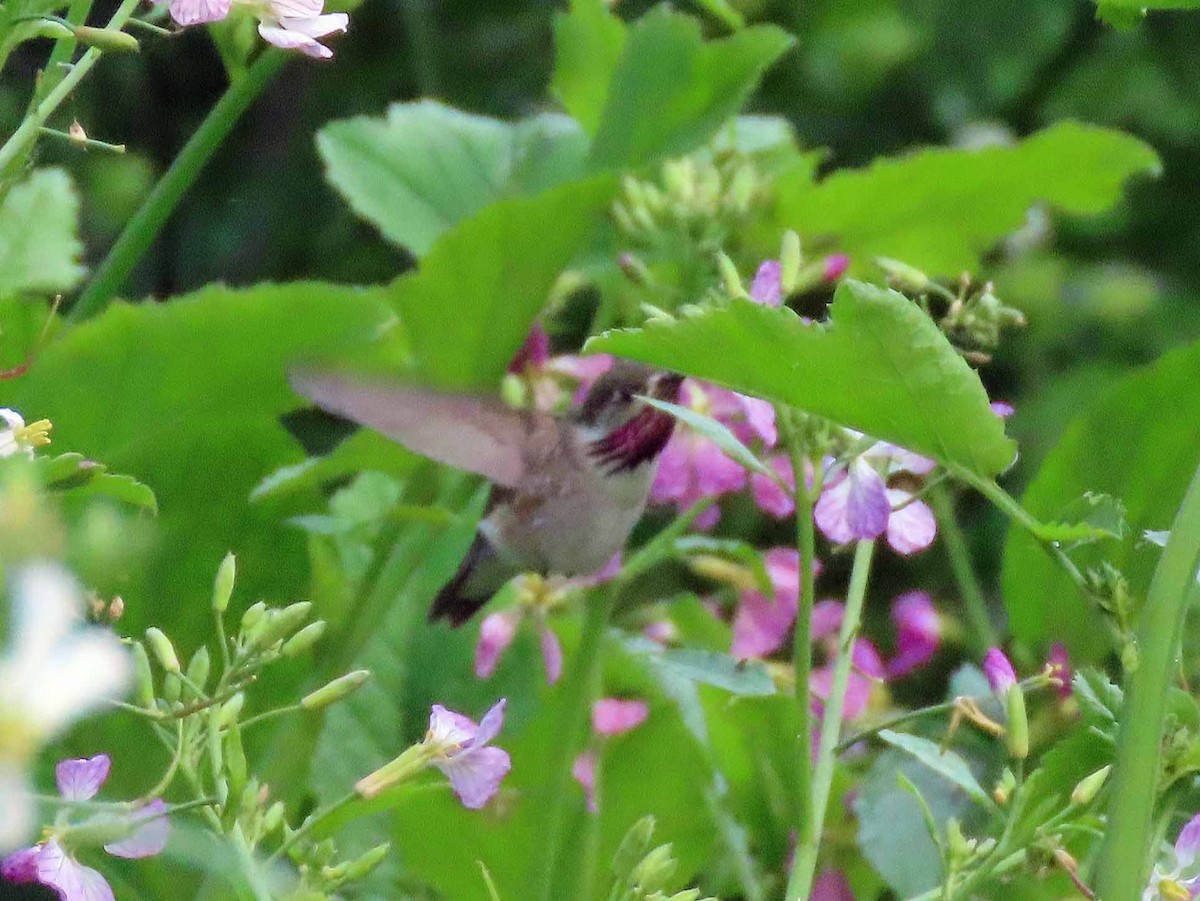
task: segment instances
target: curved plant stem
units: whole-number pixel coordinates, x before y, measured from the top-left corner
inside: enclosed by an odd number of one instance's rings
[[[571,805],[570,778],[573,758],[582,746],[591,703],[595,695],[601,672],[603,638],[617,598],[619,579],[597,590],[598,597],[589,598],[586,607],[586,617],[580,643],[571,667],[563,685],[557,719],[559,726],[551,752],[548,774],[548,796],[549,810],[545,825],[547,837],[544,856],[538,863],[538,878],[535,883],[543,901],[553,901],[556,886],[560,881],[559,867],[569,836],[566,829],[568,809]]]
[[[1097,887],[1098,895],[1108,901],[1133,901],[1141,897],[1146,883],[1147,857],[1158,782],[1167,700],[1188,602],[1196,590],[1197,569],[1200,564],[1200,471],[1198,467],[1177,514],[1168,541],[1156,569],[1137,626],[1138,661],[1122,705],[1107,834],[1101,851]]]
[[[795,495],[796,538],[800,564],[800,589],[793,644],[797,730],[796,757],[796,775],[799,815],[797,839],[799,845],[811,844],[819,828],[814,821],[813,807],[812,736],[811,704],[809,690],[811,671],[811,624],[815,593],[815,540],[813,516],[813,496],[806,479],[806,448],[787,411],[780,409],[780,419],[788,425],[787,443],[794,475]],[[797,881],[794,869],[790,882]]]
[[[941,534],[971,627],[971,643],[978,656],[982,656],[989,648],[999,644],[999,640],[988,610],[986,601],[974,572],[965,538],[956,518],[953,499],[944,484],[938,483],[930,488],[928,495],[937,519]]]
[[[41,128],[99,59],[101,52],[98,48],[92,47],[80,57],[67,74],[32,109],[0,149],[0,174],[9,173],[17,168],[36,139]],[[119,32],[136,9],[140,0],[124,0],[105,27],[106,31]]]
[[[120,290],[183,196],[241,116],[263,90],[286,60],[284,52],[272,48],[263,52],[243,75],[234,82],[209,113],[123,231],[89,283],[70,310],[69,319],[77,322],[99,313]],[[138,0],[126,0],[135,6]]]
[[[814,826],[808,841],[798,843],[786,895],[787,901],[805,901],[809,898],[816,868],[822,828],[831,789],[845,697],[852,663],[853,647],[860,623],[874,547],[874,541],[861,541],[856,548],[844,615],[839,635],[838,653],[834,667],[832,686],[823,710],[818,757],[814,775],[811,819]]]

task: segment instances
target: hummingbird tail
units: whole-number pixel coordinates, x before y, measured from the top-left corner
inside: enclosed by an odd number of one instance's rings
[[[461,626],[489,601],[506,579],[496,580],[493,575],[498,559],[493,547],[482,533],[477,533],[455,576],[437,594],[428,612],[428,622],[434,622],[445,618],[453,629]]]

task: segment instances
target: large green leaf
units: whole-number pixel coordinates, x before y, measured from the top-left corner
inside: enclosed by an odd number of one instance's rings
[[[83,247],[76,234],[79,200],[66,173],[59,169],[35,170],[26,181],[12,188],[0,204],[0,297],[21,293],[49,294],[68,290],[77,284],[84,271],[79,262]]]
[[[883,159],[864,169],[840,171],[815,184],[805,177],[781,180],[777,210],[780,224],[808,236],[831,236],[851,258],[855,272],[870,271],[870,260],[879,255],[903,260],[934,275],[951,276],[978,266],[980,256],[1006,234],[1020,227],[1031,204],[1042,201],[1071,214],[1096,214],[1106,209],[1118,200],[1124,182],[1134,174],[1157,174],[1160,162],[1152,149],[1137,139],[1116,131],[1064,121],[1011,146],[993,146],[976,149],[928,149],[904,157]]]
[[[301,533],[283,526],[272,509],[249,503],[251,488],[276,467],[301,460],[303,454],[276,419],[303,402],[286,387],[285,368],[297,359],[368,347],[390,315],[379,288],[367,290],[307,283],[234,290],[216,286],[166,304],[116,305],[44,348],[25,377],[0,384],[1,404],[53,421],[55,446],[94,459],[149,486],[159,500],[158,541],[140,578],[134,573],[129,584],[97,587],[120,590],[128,602],[126,618],[132,631],[153,623],[185,634],[183,628],[208,622],[207,602],[214,568],[230,548],[238,553],[240,597],[288,598],[304,586],[306,570]]]
[[[630,27],[621,57],[613,70],[589,159],[593,169],[634,167],[666,155],[685,153],[706,140],[718,127],[737,112],[756,85],[764,70],[792,44],[792,38],[777,27],[761,26],[746,29],[726,38],[704,43],[698,22],[660,5]],[[611,53],[614,43],[609,35],[604,40],[605,53]],[[589,99],[588,114],[594,109],[594,99]]]
[[[739,300],[676,320],[652,319],[643,329],[611,332],[589,341],[587,350],[611,352],[714,381],[735,390],[792,405],[986,476],[1000,472],[1012,462],[1016,446],[1004,436],[1003,424],[989,409],[987,396],[978,378],[928,317],[900,294],[858,282],[844,281],[836,291],[829,324],[807,324],[788,308],[770,308]]]
[[[1190,478],[1200,460],[1200,343],[1167,354],[1154,364],[1118,382],[1072,422],[1023,497],[1023,505],[1041,520],[1054,520],[1089,490],[1111,495],[1124,503],[1129,530],[1123,538],[1076,550],[1071,556],[1084,567],[1107,559],[1128,577],[1135,598],[1143,597],[1161,550],[1141,540],[1143,531],[1169,528]],[[1079,594],[1071,581],[1024,530],[1012,528],[1005,551],[1003,586],[1012,632],[1028,641],[1064,640],[1073,654],[1092,659],[1110,648],[1094,607]]]
[[[612,14],[604,0],[571,0],[570,10],[555,17],[555,66],[550,90],[589,134],[595,134],[608,96],[613,73],[621,58],[627,35],[627,28],[619,18]]]
[[[576,123],[564,115],[544,114],[516,124],[454,110],[434,101],[392,105],[386,118],[359,117],[332,123],[318,133],[317,146],[326,165],[326,176],[360,215],[377,225],[386,237],[421,256],[429,251],[437,237],[487,204],[503,197],[535,192],[580,174],[588,142]]]
[[[532,198],[513,198],[493,203],[441,236],[416,272],[395,281],[391,290],[419,368],[430,380],[444,388],[470,388],[495,385],[528,333],[533,319],[545,304],[554,280],[581,248],[598,220],[598,213],[611,196],[612,182],[605,176],[556,188]]]

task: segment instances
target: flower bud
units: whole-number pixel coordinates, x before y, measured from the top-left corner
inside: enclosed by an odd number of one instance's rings
[[[131,644],[135,665],[137,697],[138,705],[149,708],[154,706],[155,692],[153,676],[145,646],[140,642],[134,640]]]
[[[220,563],[214,581],[211,605],[213,610],[218,614],[222,614],[227,610],[235,584],[236,572],[236,559],[233,553],[229,551]]]
[[[730,297],[743,298],[748,296],[742,283],[742,279],[733,261],[723,252],[718,252],[717,257],[717,265],[725,291]]]
[[[33,26],[32,36],[49,38],[53,40],[61,39],[65,38],[70,39],[74,37],[74,32],[71,28],[59,21],[50,19],[42,19]]]
[[[240,796],[239,809],[242,815],[247,817],[255,812],[260,807],[260,785],[257,777],[251,776],[244,787]]]
[[[174,673],[167,673],[163,680],[162,689],[162,697],[173,708],[179,700],[181,693],[182,684],[178,675]]]
[[[653,280],[645,263],[636,255],[626,251],[618,257],[618,265],[622,272],[633,284],[643,286],[651,284]]]
[[[366,670],[356,670],[335,679],[302,698],[299,705],[304,709],[309,710],[322,709],[351,695],[363,685],[370,677],[370,672]]]
[[[946,827],[947,848],[952,859],[963,861],[969,858],[974,853],[974,842],[969,840],[963,835],[959,821],[954,817],[950,817],[947,822]]]
[[[247,775],[247,765],[239,727],[235,723],[230,725],[224,734],[223,747],[223,755],[225,763],[225,768],[230,780],[228,788],[231,794],[239,794],[244,786]]]
[[[803,258],[800,236],[795,231],[787,230],[783,236],[779,261],[780,265],[780,282],[784,295],[792,294],[797,289]]]
[[[1002,806],[1007,803],[1016,787],[1016,781],[1015,776],[1011,769],[1006,767],[1003,771],[1000,778],[995,786],[993,790],[993,797],[997,803]]]
[[[990,648],[985,655],[982,668],[993,693],[999,696],[1004,696],[1016,683],[1016,675],[1011,663],[1003,652],[998,648]]]
[[[326,630],[327,624],[324,620],[318,620],[307,625],[285,642],[281,649],[282,655],[286,657],[295,657],[307,651],[320,640]]]
[[[877,257],[874,262],[883,269],[888,280],[893,286],[903,292],[915,294],[921,293],[928,288],[930,281],[927,275],[914,267],[900,261],[885,257]]]
[[[105,52],[140,52],[139,42],[131,35],[118,30],[80,25],[72,28],[75,39],[80,43],[87,46],[95,47]]]
[[[631,874],[631,881],[648,894],[662,890],[675,873],[679,865],[673,856],[673,846],[669,842],[652,850],[638,863]]]
[[[269,808],[264,816],[262,826],[264,834],[270,834],[279,828],[283,823],[286,810],[283,801],[277,801]]]
[[[179,674],[181,669],[177,656],[172,644],[166,635],[156,627],[151,627],[146,630],[145,637],[151,651],[164,671],[168,673]]]
[[[1112,765],[1107,765],[1080,780],[1072,792],[1070,799],[1073,804],[1080,806],[1085,806],[1091,802],[1105,783],[1112,769]]]
[[[312,608],[311,602],[304,601],[294,603],[279,611],[274,611],[268,616],[264,625],[260,628],[259,633],[253,643],[260,648],[270,648],[276,641],[284,640],[292,636],[310,616]]]
[[[247,608],[242,617],[240,629],[244,638],[249,641],[253,639],[262,625],[266,618],[267,608],[265,602],[259,601]]]
[[[613,856],[612,872],[620,880],[625,880],[636,865],[648,852],[656,825],[655,817],[648,815],[638,820],[626,833]]]
[[[238,692],[221,705],[218,724],[221,729],[227,728],[238,721],[245,702],[245,694],[242,692]]]
[[[210,707],[208,719],[208,728],[206,732],[206,748],[212,777],[215,783],[220,780],[224,771],[224,758],[221,738],[220,717],[220,709]]]
[[[202,645],[193,655],[188,665],[186,674],[189,681],[199,689],[203,689],[210,674],[211,666],[210,656],[207,647]]]
[[[1029,752],[1029,729],[1024,694],[1019,685],[1013,685],[1008,691],[1005,699],[1008,720],[1006,735],[1006,741],[1010,754],[1017,759],[1023,759],[1027,757]]]
[[[345,878],[349,881],[353,881],[363,879],[373,871],[385,859],[390,851],[390,843],[383,843],[372,848],[357,858],[350,861],[345,871]]]

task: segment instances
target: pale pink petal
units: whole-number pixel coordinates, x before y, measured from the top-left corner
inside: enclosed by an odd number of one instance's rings
[[[512,611],[504,611],[490,614],[483,619],[480,625],[480,632],[475,652],[474,671],[477,677],[483,679],[489,678],[494,672],[502,654],[511,644],[516,634],[519,615]]]
[[[857,901],[844,874],[840,869],[826,868],[819,875],[813,885],[810,901]]]
[[[499,748],[488,746],[475,748],[444,760],[435,760],[434,764],[449,778],[452,788],[464,806],[469,809],[480,809],[498,792],[501,781],[511,768],[511,762],[508,753]]]
[[[753,497],[758,508],[776,518],[785,518],[792,515],[795,509],[793,493],[795,488],[794,477],[790,460],[785,455],[775,455],[767,461],[779,477],[791,490],[786,490],[774,480],[760,473],[753,473],[750,477],[750,484]]]
[[[995,401],[988,404],[994,415],[1002,419],[1006,419],[1012,416],[1015,412],[1015,407],[1010,403],[1003,401]]]
[[[38,881],[38,859],[42,850],[40,845],[15,851],[0,861],[0,878],[11,883],[25,883]]]
[[[693,521],[692,525],[694,530],[701,531],[706,531],[710,529],[719,522],[721,515],[720,507],[712,505],[701,512]]]
[[[738,659],[766,656],[778,650],[784,645],[794,623],[797,607],[796,599],[789,602],[787,598],[769,599],[758,591],[741,592],[738,608],[732,627],[731,655]]]
[[[82,865],[65,853],[55,839],[50,839],[42,848],[37,860],[37,881],[58,890],[61,901],[115,901],[111,888],[105,879],[98,871]]]
[[[1073,692],[1072,682],[1073,676],[1068,649],[1062,642],[1054,642],[1049,650],[1047,662],[1051,670],[1051,675],[1059,680],[1061,684],[1056,690],[1059,697],[1064,699],[1072,697]]]
[[[998,648],[993,647],[986,652],[982,667],[993,692],[999,695],[1004,695],[1017,682],[1015,672],[1007,656]]]
[[[440,744],[453,745],[463,745],[474,737],[478,730],[478,726],[469,718],[456,712],[449,710],[438,704],[433,704],[429,725],[429,733],[433,741]]]
[[[811,637],[814,643],[819,642],[827,637],[834,636],[839,632],[844,616],[845,604],[835,600],[828,599],[815,603],[812,616]]]
[[[587,812],[594,814],[598,811],[595,794],[595,780],[596,756],[594,751],[585,751],[577,756],[572,767],[572,774],[574,778],[583,788],[585,795]]]
[[[940,619],[929,594],[923,591],[913,591],[897,596],[892,603],[891,616],[897,630],[897,653],[887,662],[887,675],[891,678],[896,678],[907,674],[929,662],[935,654],[940,643],[941,629]]]
[[[111,767],[111,758],[106,754],[101,754],[91,758],[62,760],[56,765],[55,774],[59,794],[65,799],[73,801],[88,800],[95,796],[107,778]]]
[[[1176,858],[1181,868],[1189,868],[1195,860],[1200,849],[1200,814],[1197,814],[1183,827],[1174,845]]]
[[[620,573],[623,562],[623,554],[619,550],[610,560],[599,569],[586,578],[587,584],[591,586],[601,585],[610,581],[616,577]]]
[[[752,282],[749,293],[751,299],[758,303],[771,307],[781,306],[783,297],[781,278],[781,263],[777,260],[765,260],[759,267]]]
[[[817,526],[827,538],[838,543],[877,538],[886,530],[891,512],[891,507],[883,480],[875,470],[861,458],[857,458],[846,472],[835,478],[823,491],[815,507],[814,516]]]
[[[167,842],[169,827],[166,803],[161,799],[155,799],[130,814],[130,821],[137,824],[134,832],[125,839],[104,845],[105,850],[114,856],[130,859],[137,859],[156,855],[163,850]]]
[[[882,678],[883,666],[881,658],[871,642],[865,639],[859,639],[854,642],[852,657],[852,667],[848,680],[842,715],[844,721],[852,721],[867,711],[876,680]],[[832,689],[834,665],[830,663],[813,671],[810,680],[810,689],[816,701],[817,713],[821,713]]]
[[[682,501],[688,494],[691,483],[691,446],[692,436],[677,428],[659,456],[658,463],[650,493],[650,501],[657,503]]]
[[[696,486],[701,496],[714,497],[727,493],[739,491],[745,486],[747,479],[746,471],[740,464],[725,455],[715,443],[706,439],[697,439],[693,446],[693,464],[695,472]]]
[[[325,59],[331,58],[333,54],[331,50],[309,36],[301,32],[282,27],[282,24],[276,25],[261,22],[258,27],[259,35],[267,42],[282,49],[293,50],[298,50],[311,57]]]
[[[931,544],[936,536],[937,524],[932,510],[922,501],[913,501],[910,493],[897,489],[887,489],[886,496],[888,501],[894,508],[887,523],[887,540],[889,545],[900,554],[907,555],[923,550]]]
[[[301,34],[313,39],[347,31],[348,25],[348,15],[344,13],[332,13],[300,18],[284,17],[279,20],[281,26],[287,30]]]
[[[632,729],[644,722],[648,718],[649,710],[648,706],[644,701],[603,698],[594,702],[592,709],[592,723],[594,731],[598,734],[608,736],[619,735]]]
[[[229,13],[231,6],[231,0],[169,0],[168,7],[172,18],[178,25],[187,26],[212,22],[223,20]]]
[[[850,257],[845,254],[840,253],[832,254],[824,259],[822,269],[822,276],[827,281],[835,281],[841,277],[847,270],[850,264]]]
[[[543,626],[540,631],[539,640],[548,684],[552,685],[556,684],[562,674],[563,662],[563,652],[559,641],[555,633],[547,626]]]
[[[481,720],[475,735],[471,739],[469,745],[472,748],[482,746],[497,736],[502,727],[506,702],[506,698],[502,698],[488,710]]]
[[[267,0],[267,5],[271,12],[271,19],[280,20],[285,18],[306,19],[315,18],[323,12],[324,0]]]
[[[773,404],[761,399],[744,395],[738,395],[742,406],[746,424],[754,434],[761,439],[767,447],[775,447],[778,437]]]
[[[886,464],[885,468],[888,476],[899,472],[907,472],[917,475],[926,475],[936,467],[936,462],[932,459],[888,442],[877,442],[862,455],[866,458],[873,460],[881,460]]]

